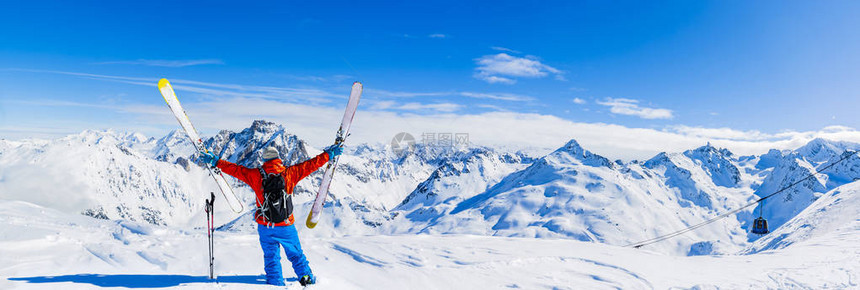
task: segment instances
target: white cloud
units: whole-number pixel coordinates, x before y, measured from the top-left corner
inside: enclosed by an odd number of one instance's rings
[[[579,98],[574,98],[572,101],[576,104],[584,104],[587,102],[583,99]]]
[[[848,127],[834,126],[815,131],[798,132],[790,131],[773,134],[724,128],[713,128],[674,126],[663,129],[635,128],[603,123],[579,123],[548,115],[499,111],[469,114],[451,113],[461,108],[455,104],[431,104],[409,103],[401,105],[386,103],[380,106],[408,110],[429,110],[437,113],[427,114],[360,109],[353,124],[350,143],[388,143],[393,136],[401,131],[418,135],[424,132],[464,132],[470,134],[470,141],[479,145],[502,146],[513,148],[530,148],[537,152],[546,153],[561,146],[571,139],[575,139],[587,149],[612,159],[647,159],[662,151],[677,152],[698,147],[710,142],[715,146],[727,148],[739,155],[761,154],[770,149],[795,149],[815,138],[860,142],[860,131]],[[184,103],[186,110],[204,136],[214,134],[223,129],[240,130],[248,126],[254,119],[265,119],[283,124],[289,131],[308,141],[311,146],[322,147],[331,141],[332,129],[343,115],[343,106],[333,105],[326,106],[301,103],[289,103],[274,99],[231,97]],[[93,124],[76,126],[91,129],[105,129],[110,126],[122,131],[134,131],[145,130],[154,134],[165,134],[153,128],[177,128],[176,120],[163,105],[127,105],[116,110],[146,122],[137,124]],[[40,136],[65,134],[73,132],[41,132]],[[0,132],[11,129],[0,127]]]
[[[496,111],[502,111],[506,112],[511,111],[499,106],[488,104],[478,104],[477,107],[491,110]]]
[[[756,130],[744,131],[727,128],[713,128],[693,127],[681,125],[669,126],[666,131],[673,132],[688,136],[710,139],[721,139],[743,141],[758,141],[774,139],[779,137],[778,135],[770,134],[766,134]]]
[[[399,104],[393,101],[380,101],[376,103],[367,102],[370,108],[361,107],[355,118],[350,143],[387,143],[398,132],[410,132],[417,136],[424,132],[464,132],[470,134],[470,141],[476,144],[524,148],[538,148],[540,152],[546,153],[561,146],[570,139],[575,139],[588,149],[612,159],[647,159],[662,151],[677,152],[701,146],[709,142],[716,146],[727,148],[740,155],[761,154],[770,149],[795,149],[816,138],[856,142],[860,143],[860,131],[849,127],[833,126],[814,131],[788,131],[770,134],[753,130],[745,131],[728,128],[709,128],[678,125],[657,129],[627,127],[613,124],[572,122],[555,116],[531,113],[504,112],[462,113],[462,105],[447,103],[430,104],[414,103]],[[294,89],[239,85],[210,84],[185,80],[186,85],[199,88],[206,84],[208,89],[228,91],[197,102],[190,100],[182,104],[204,136],[214,134],[223,129],[240,130],[248,126],[254,119],[265,119],[283,124],[289,131],[308,141],[311,146],[322,147],[331,142],[332,130],[343,116],[343,104],[339,102],[326,103],[298,102],[270,96],[269,91],[281,92]],[[178,127],[174,118],[163,104],[115,104],[108,106],[53,100],[27,100],[26,106],[67,106],[71,108],[84,107],[122,113],[124,120],[97,123],[81,120],[46,120],[37,124],[4,124],[0,129],[1,138],[55,137],[86,129],[116,129],[122,131],[141,131],[158,136]],[[62,72],[52,72],[91,78],[154,86],[156,79],[107,76]],[[258,90],[259,94],[243,94],[244,90]],[[488,109],[500,109],[491,105],[476,105]],[[311,90],[308,94],[318,94],[320,91]]]
[[[341,82],[350,79],[354,79],[355,77],[347,75],[338,74],[326,77],[324,76],[316,76],[306,75],[308,76],[298,75],[287,74],[282,76],[287,78],[301,81],[322,82]]]
[[[520,102],[527,101],[533,101],[534,97],[510,93],[491,93],[469,92],[459,92],[455,91],[441,92],[413,92],[391,91],[376,89],[365,89],[365,95],[370,96],[388,98],[402,98],[425,97],[456,96],[462,96],[471,98],[486,99],[509,101],[516,101]]]
[[[215,97],[251,97],[292,101],[307,101],[319,103],[327,102],[334,98],[346,98],[350,90],[346,87],[343,92],[338,94],[315,88],[299,88],[264,86],[236,84],[213,83],[179,79],[169,79],[178,95],[183,93],[180,91],[188,91]],[[44,70],[16,69],[8,69],[16,71],[65,75],[73,76],[96,80],[109,81],[143,86],[156,87],[159,78],[149,78],[118,76],[73,72]]]
[[[365,89],[365,95],[369,96],[385,98],[404,98],[427,97],[442,97],[446,96],[451,97],[460,96],[478,99],[486,99],[516,102],[522,102],[533,101],[536,99],[530,96],[508,93],[490,93],[468,92],[459,92],[455,91],[441,92],[399,92],[376,89]]]
[[[498,83],[507,84],[512,84],[516,83],[516,81],[512,79],[503,77],[493,76],[476,76],[480,79],[492,84]]]
[[[443,38],[447,38],[448,36],[449,35],[439,33],[436,33],[428,35],[429,38],[439,38],[439,39]]]
[[[371,105],[370,109],[373,110],[384,110],[389,109],[395,106],[397,102],[391,101],[380,101]]]
[[[425,104],[416,102],[412,102],[403,104],[399,104],[393,101],[379,101],[371,104],[369,109],[376,111],[392,110],[411,111],[425,111],[448,112],[453,112],[461,109],[462,105],[450,103],[441,103]]]
[[[822,138],[833,138],[841,140],[846,136],[850,136],[858,132],[854,128],[843,126],[829,126],[817,131],[800,132],[794,131],[788,131],[772,134],[764,133],[757,130],[751,130],[745,131],[728,128],[716,128],[694,127],[682,125],[676,125],[665,128],[664,132],[670,132],[687,136],[712,140],[744,141],[747,142],[766,142],[796,139],[813,139],[817,137],[828,136]]]
[[[639,101],[637,100],[622,98],[609,98],[604,101],[597,101],[598,104],[606,106],[610,108],[610,112],[616,114],[636,116],[645,119],[673,119],[673,113],[670,109],[653,108],[641,107],[638,105]]]
[[[121,108],[118,106],[107,104],[90,103],[61,100],[48,99],[36,100],[31,100],[14,100],[6,101],[6,103],[20,105],[42,106],[59,107],[82,107],[89,108],[112,109],[116,109]]]
[[[510,52],[515,54],[519,54],[520,52],[515,50],[503,47],[495,46],[489,47],[494,50],[501,51]]]
[[[419,111],[424,110],[430,110],[442,112],[453,112],[458,110],[462,108],[462,105],[450,103],[443,103],[425,104],[414,102],[412,102],[396,107],[396,109],[403,110]]]
[[[462,92],[461,95],[472,98],[487,99],[499,100],[510,101],[516,101],[520,102],[527,101],[531,101],[535,100],[532,97],[508,93],[482,93],[466,92]]]
[[[474,77],[491,83],[500,83],[511,84],[516,82],[515,77],[538,78],[544,77],[550,74],[554,74],[557,78],[562,72],[557,69],[542,63],[535,57],[531,56],[521,57],[513,56],[506,53],[500,53],[492,55],[486,55],[476,59],[477,68],[476,66]]]
[[[509,112],[491,112],[471,114],[455,114],[442,111],[438,114],[419,114],[360,110],[353,125],[351,143],[387,143],[398,132],[418,134],[425,132],[464,132],[470,134],[470,141],[480,145],[492,145],[519,148],[538,148],[546,153],[561,146],[571,139],[575,139],[588,149],[612,159],[648,159],[662,151],[677,152],[698,147],[710,142],[714,145],[727,148],[740,155],[761,154],[772,148],[781,149],[795,149],[817,137],[838,140],[860,142],[860,131],[845,127],[829,127],[818,131],[802,132],[787,132],[771,135],[764,139],[756,137],[756,133],[733,135],[695,133],[695,130],[660,130],[645,128],[634,128],[611,124],[573,122],[549,115]],[[288,104],[272,100],[254,100],[237,98],[196,104],[187,108],[194,117],[195,124],[201,124],[210,135],[221,129],[238,130],[247,127],[253,119],[264,118],[280,123],[314,146],[321,147],[330,142],[332,126],[342,117],[343,108]],[[151,117],[170,125],[175,125],[175,120],[169,115]],[[414,109],[425,108],[422,104],[408,105]],[[167,111],[161,106],[156,106],[155,111]]]
[[[182,89],[199,93],[217,96],[221,95],[226,96],[246,96],[286,100],[291,101],[300,101],[328,102],[330,98],[346,98],[349,92],[348,88],[343,89],[340,94],[314,88],[296,88],[235,84],[229,84],[202,82],[182,79],[170,79],[171,83],[175,89]]]
[[[153,66],[164,67],[183,67],[201,65],[222,65],[225,63],[219,59],[203,59],[181,60],[169,60],[147,59],[136,59],[138,60],[122,61],[118,61],[100,62],[95,64],[112,64],[135,65]]]
[[[364,90],[363,94],[365,95],[379,97],[402,98],[425,97],[441,96],[452,95],[457,94],[452,92],[410,92],[394,91],[390,91],[379,89],[369,88]]]

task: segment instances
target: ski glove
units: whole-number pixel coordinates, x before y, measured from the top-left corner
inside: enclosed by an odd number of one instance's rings
[[[329,157],[330,160],[342,154],[343,150],[343,145],[341,144],[334,144],[324,149],[325,152],[328,153]]]
[[[210,166],[211,167],[216,167],[217,162],[219,159],[217,156],[210,152],[202,152],[201,150],[200,155],[200,160],[205,164]]]

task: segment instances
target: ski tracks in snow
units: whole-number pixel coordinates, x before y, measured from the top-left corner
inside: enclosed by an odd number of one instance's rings
[[[388,263],[380,260],[360,253],[356,251],[340,245],[338,244],[332,244],[332,248],[337,251],[352,257],[352,259],[358,262],[370,265],[376,267],[385,267]]]
[[[375,271],[408,273],[413,278],[420,282],[421,277],[432,279],[442,276],[457,277],[449,285],[468,285],[473,282],[478,286],[494,288],[520,288],[575,289],[576,285],[591,285],[598,288],[621,289],[654,289],[653,285],[638,273],[626,268],[583,257],[565,256],[554,256],[547,253],[537,253],[532,250],[518,249],[516,244],[501,238],[490,239],[491,244],[486,245],[487,239],[470,236],[413,236],[402,239],[395,237],[368,237],[361,243],[356,243],[356,239],[331,244],[330,248],[337,253],[362,264],[371,266]],[[424,284],[430,288],[435,284]],[[440,286],[446,284],[437,282]]]

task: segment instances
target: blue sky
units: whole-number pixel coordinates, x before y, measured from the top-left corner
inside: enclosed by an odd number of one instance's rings
[[[537,145],[492,133],[493,118],[504,118],[521,126],[520,138],[555,144],[571,138],[586,138],[581,143],[598,147],[622,146],[589,131],[599,127],[620,128],[613,136],[642,129],[652,133],[640,137],[661,139],[664,132],[691,138],[684,146],[709,139],[737,142],[778,142],[790,146],[822,132],[851,131],[860,125],[856,109],[860,103],[860,29],[860,2],[742,1],[612,1],[471,2],[465,1],[330,2],[292,1],[152,1],[129,3],[125,1],[22,1],[2,4],[0,15],[0,138],[54,137],[89,129],[112,129],[159,135],[176,127],[154,86],[159,77],[172,79],[187,110],[204,134],[223,128],[240,129],[258,117],[276,120],[320,146],[329,139],[352,81],[363,81],[366,89],[362,104],[366,124],[356,129],[365,131],[363,142],[383,142],[395,132],[458,131],[473,133],[475,142]],[[387,122],[384,128],[369,125]]]

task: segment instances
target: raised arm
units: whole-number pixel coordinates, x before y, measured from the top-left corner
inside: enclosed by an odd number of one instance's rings
[[[329,161],[329,157],[328,153],[324,152],[315,157],[298,164],[291,166],[286,169],[285,174],[290,178],[296,182],[304,178],[315,171],[327,162]]]
[[[216,165],[221,171],[238,179],[244,182],[249,185],[253,186],[253,180],[257,180],[253,177],[259,176],[259,170],[252,169],[223,160],[219,160]]]

